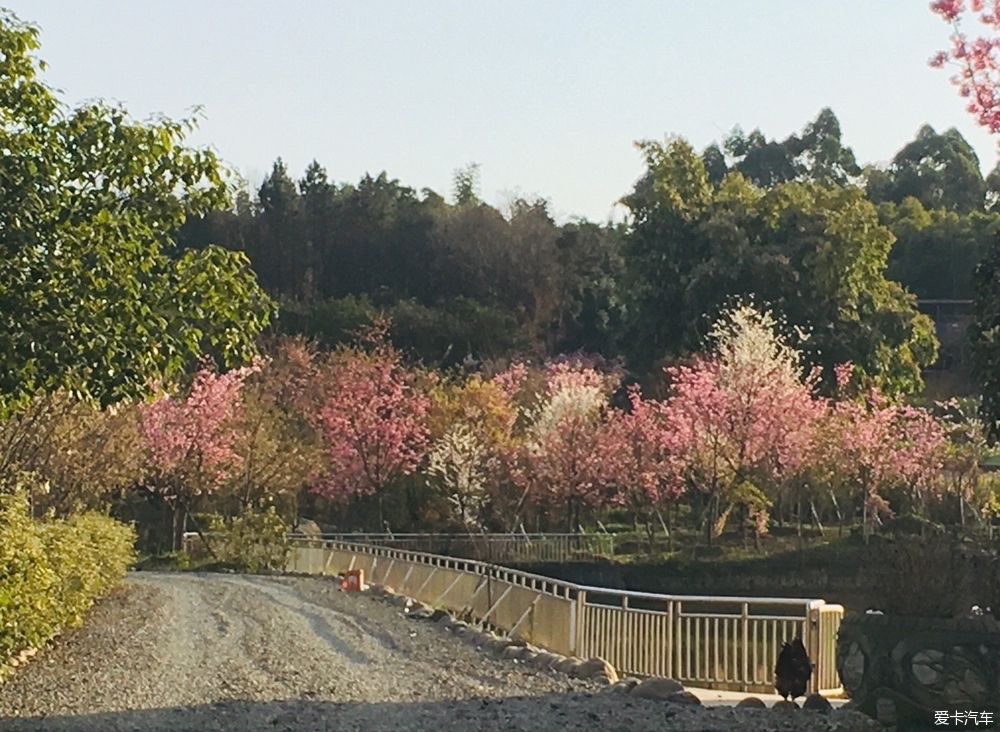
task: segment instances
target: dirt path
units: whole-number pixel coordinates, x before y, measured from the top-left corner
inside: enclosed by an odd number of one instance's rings
[[[370,597],[340,593],[333,583],[319,579],[180,574],[137,573],[129,579],[127,589],[97,606],[82,629],[66,636],[0,687],[0,729],[15,732],[195,731],[200,732],[400,730],[418,732],[571,729],[627,730],[826,729],[825,719],[793,720],[772,712],[743,713],[730,709],[703,710],[619,697],[558,674],[525,669],[512,662],[496,660],[453,637],[437,624],[406,619],[398,609]],[[851,715],[836,714],[837,730],[864,729]]]

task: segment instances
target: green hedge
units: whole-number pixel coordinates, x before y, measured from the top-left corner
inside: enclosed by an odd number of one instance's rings
[[[0,667],[14,655],[25,649],[39,647],[64,630],[80,624],[86,612],[96,600],[119,583],[134,560],[135,529],[101,515],[85,514],[63,521],[38,522],[31,519],[25,495],[21,492],[0,495]]]

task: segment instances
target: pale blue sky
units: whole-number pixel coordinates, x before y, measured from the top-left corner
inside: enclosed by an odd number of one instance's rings
[[[193,141],[211,146],[252,181],[259,182],[277,156],[284,157],[296,178],[314,157],[340,182],[385,169],[408,185],[450,193],[452,170],[472,160],[482,164],[482,196],[499,204],[515,193],[545,195],[561,220],[576,214],[604,220],[642,169],[632,141],[678,133],[700,148],[737,124],[780,138],[799,129],[824,106],[832,106],[861,162],[888,160],[926,121],[938,128],[956,126],[973,142],[987,171],[996,161],[996,141],[976,128],[944,72],[927,68],[927,58],[947,44],[948,28],[927,10],[928,0],[516,0],[352,1],[331,0],[0,0],[42,27],[42,56],[51,64],[46,78],[73,102],[96,97],[120,100],[138,117],[159,111],[178,117],[198,103],[207,115]]]

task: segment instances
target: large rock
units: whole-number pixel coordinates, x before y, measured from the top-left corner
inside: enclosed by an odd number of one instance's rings
[[[674,679],[664,678],[649,678],[642,681],[631,690],[630,695],[640,698],[657,699],[666,700],[672,695],[681,692],[685,690],[682,684]]]
[[[804,701],[802,707],[804,709],[818,712],[824,714],[829,714],[833,709],[832,705],[826,698],[819,694],[814,693],[808,696]]]
[[[560,660],[554,664],[552,668],[561,673],[571,675],[573,671],[580,663],[579,659],[571,658],[566,657]]]
[[[702,706],[702,702],[696,695],[689,691],[686,690],[669,695],[666,700],[671,703],[695,706]]]
[[[599,657],[593,657],[581,663],[574,671],[576,678],[589,679],[604,678],[613,684],[619,681],[618,675],[614,667],[604,659]]]
[[[766,708],[766,703],[757,697],[751,696],[739,701],[736,706],[740,708],[754,708],[761,709]]]
[[[561,659],[562,657],[547,651],[541,650],[530,663],[532,667],[544,670],[547,670],[554,663]]]
[[[895,720],[891,724],[918,724],[934,717],[934,710],[961,708],[988,711],[1000,716],[1000,624],[991,617],[959,618],[947,619],[851,613],[845,617],[839,630],[837,644],[837,668],[845,690],[861,711],[880,720]]]
[[[310,537],[318,537],[322,535],[322,529],[316,522],[309,519],[300,519],[293,530],[293,533],[300,534]]]
[[[788,713],[800,709],[797,703],[793,701],[782,700],[775,703],[772,708],[775,711],[784,713]]]

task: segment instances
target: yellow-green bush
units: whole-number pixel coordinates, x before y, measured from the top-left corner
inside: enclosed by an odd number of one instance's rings
[[[79,624],[94,601],[120,582],[134,558],[135,529],[101,515],[85,514],[63,521],[37,522],[30,517],[27,498],[22,491],[0,494],[0,666],[13,655],[27,648],[39,647],[65,629]]]
[[[287,526],[272,506],[262,511],[250,511],[227,521],[215,516],[209,525],[211,546],[219,561],[251,573],[274,570],[284,570],[291,547],[287,538]]]

